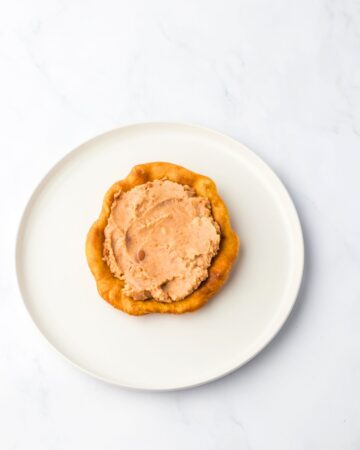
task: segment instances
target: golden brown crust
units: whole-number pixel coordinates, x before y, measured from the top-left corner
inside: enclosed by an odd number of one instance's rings
[[[126,178],[113,184],[106,194],[103,203],[102,209],[98,220],[93,224],[88,233],[86,243],[86,255],[89,266],[96,280],[98,292],[102,297],[116,308],[133,315],[141,315],[151,313],[173,313],[178,314],[193,311],[201,307],[220,289],[227,279],[238,252],[239,246],[239,240],[231,226],[229,214],[224,203],[218,194],[215,183],[209,178],[190,171],[178,165],[162,162],[155,162],[135,166]],[[161,178],[165,178],[178,183],[191,186],[199,196],[207,197],[211,202],[213,217],[221,227],[221,237],[220,248],[209,269],[209,276],[194,292],[182,300],[166,303],[150,300],[141,301],[133,299],[123,294],[122,289],[125,282],[113,276],[107,264],[103,259],[104,230],[106,226],[114,196],[120,190],[127,191],[138,185]]]

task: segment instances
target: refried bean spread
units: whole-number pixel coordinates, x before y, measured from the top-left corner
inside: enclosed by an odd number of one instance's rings
[[[115,195],[107,225],[105,229],[104,258],[114,276],[124,281],[124,293],[136,300],[152,299],[162,302],[170,302],[180,300],[192,293],[208,276],[208,271],[212,258],[218,253],[220,241],[220,228],[213,218],[209,200],[198,196],[191,187],[166,180],[156,180],[138,186],[126,192],[121,191]]]

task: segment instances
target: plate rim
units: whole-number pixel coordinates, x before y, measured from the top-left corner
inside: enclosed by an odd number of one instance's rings
[[[303,279],[305,259],[305,250],[303,233],[299,215],[293,200],[284,183],[270,165],[243,143],[228,135],[212,128],[189,122],[152,121],[131,123],[110,129],[79,144],[55,162],[36,184],[26,202],[17,226],[15,242],[15,268],[17,287],[23,305],[31,322],[47,345],[74,367],[96,379],[112,385],[133,390],[161,392],[166,391],[175,391],[193,388],[212,382],[231,374],[251,361],[269,345],[284,326],[292,312],[298,299]],[[120,382],[109,377],[103,376],[80,365],[65,354],[49,339],[33,317],[26,301],[25,289],[22,287],[20,263],[21,255],[21,241],[27,218],[38,195],[54,172],[59,169],[62,165],[85,147],[120,131],[133,128],[170,127],[174,127],[192,129],[199,132],[207,133],[227,141],[239,147],[265,175],[271,179],[272,184],[275,183],[276,191],[286,199],[286,215],[291,214],[291,227],[292,235],[296,237],[295,246],[296,264],[287,296],[288,300],[286,309],[271,328],[271,331],[251,355],[244,359],[238,364],[211,377],[198,382],[185,384],[172,387],[148,387],[135,384]],[[228,149],[230,153],[235,153],[232,149]]]

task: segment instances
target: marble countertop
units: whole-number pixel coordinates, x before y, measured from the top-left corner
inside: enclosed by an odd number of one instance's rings
[[[152,449],[226,450],[231,449],[356,450],[360,449],[360,204],[360,3],[354,0],[254,1],[124,1],[16,0],[0,4],[0,189],[1,193],[0,318],[0,448],[4,450]],[[145,121],[181,121],[197,123],[220,130],[242,141],[268,162],[285,182],[299,211],[305,235],[306,265],[303,289],[292,316],[270,346],[245,367],[219,381],[187,391],[160,393],[129,391],[97,381],[70,366],[46,345],[26,315],[18,294],[14,269],[14,242],[18,222],[29,195],[42,176],[60,157],[83,141],[119,125]]]

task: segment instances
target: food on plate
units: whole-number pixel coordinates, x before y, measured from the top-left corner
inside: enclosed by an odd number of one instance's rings
[[[100,217],[92,226],[87,236],[86,251],[89,266],[95,278],[100,295],[115,307],[133,315],[139,315],[156,312],[163,313],[182,313],[200,308],[225,282],[238,253],[239,241],[231,226],[228,212],[211,179],[170,163],[156,162],[135,166],[126,178],[114,184],[105,196]]]

